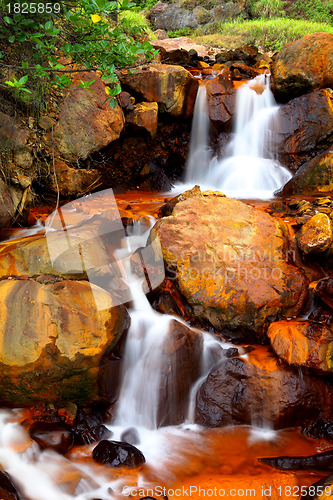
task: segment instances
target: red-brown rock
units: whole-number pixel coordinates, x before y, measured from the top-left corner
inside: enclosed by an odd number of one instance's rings
[[[148,66],[142,66],[131,71],[131,75],[127,70],[120,70],[118,76],[124,88],[137,93],[146,101],[158,103],[160,112],[168,113],[173,116],[182,116],[187,117],[193,115],[194,104],[199,82],[186,70],[181,66],[156,63]]]
[[[333,86],[333,33],[318,32],[307,35],[301,39],[287,44],[279,52],[271,67],[273,88],[278,99],[285,101],[293,97],[304,94],[311,91]]]
[[[280,366],[276,357],[262,348],[249,353],[245,359],[235,358],[222,360],[214,366],[199,390],[197,395],[196,414],[196,420],[198,424],[214,427],[231,425],[250,424],[262,426],[271,426],[276,429],[285,427],[302,425],[306,419],[329,416],[332,410],[333,398],[333,392],[332,387],[321,380]]]
[[[236,92],[232,85],[231,73],[229,69],[224,69],[216,78],[209,80],[206,84],[209,118],[215,126],[218,131],[229,131],[231,126],[231,120],[235,110],[235,100]]]
[[[148,131],[152,136],[156,134],[157,129],[158,115],[158,104],[155,102],[142,102],[134,106],[134,110],[126,115],[126,122],[133,124]]]
[[[51,166],[51,175],[47,177],[47,185],[49,190],[56,194],[59,192],[60,197],[79,197],[95,187],[100,177],[100,171],[93,169],[81,169],[69,167],[68,165],[61,160],[56,158],[54,164],[54,172],[52,172],[53,168]]]

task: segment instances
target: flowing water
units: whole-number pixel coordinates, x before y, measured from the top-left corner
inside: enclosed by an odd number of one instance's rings
[[[237,89],[234,135],[227,147],[224,158],[213,157],[209,145],[209,127],[208,106],[204,84],[200,85],[195,108],[189,157],[185,182],[192,185],[197,184],[212,189],[218,189],[230,197],[242,199],[267,199],[273,197],[274,192],[288,181],[291,177],[290,172],[280,164],[274,152],[274,143],[275,135],[278,130],[278,109],[269,85],[269,75],[260,75]]]

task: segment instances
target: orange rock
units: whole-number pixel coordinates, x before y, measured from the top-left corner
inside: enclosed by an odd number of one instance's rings
[[[332,231],[332,227],[330,219],[325,213],[319,213],[310,218],[301,228],[296,235],[296,238],[298,246],[304,253],[320,253],[326,250],[332,242],[333,236]]]
[[[145,129],[152,135],[155,135],[157,130],[158,112],[158,104],[155,102],[143,102],[135,105],[134,110],[126,115],[126,121],[133,124]]]
[[[56,178],[53,174],[51,165],[51,175],[47,177],[46,182],[49,190],[54,193],[59,192],[60,196],[64,197],[73,196],[81,196],[91,189],[93,189],[97,184],[100,177],[99,171],[94,169],[84,169],[72,168],[68,166],[62,161],[56,157],[54,166]]]
[[[152,233],[157,234],[162,246],[164,258],[167,268],[176,278],[175,284],[191,306],[194,316],[208,320],[218,329],[239,327],[258,332],[262,330],[268,316],[293,316],[301,310],[308,293],[306,279],[298,268],[286,263],[286,242],[282,230],[277,221],[267,214],[244,203],[220,196],[203,195],[177,202],[170,217],[163,218],[155,226]]]
[[[158,103],[160,112],[170,113],[173,116],[182,116],[187,117],[193,115],[194,104],[199,82],[186,70],[181,66],[156,63],[148,66],[141,66],[131,71],[131,74],[125,70],[119,71],[118,76],[123,86],[141,95],[146,101]]]
[[[333,372],[333,365],[332,361],[333,351],[333,342],[332,331],[326,324],[317,322],[292,320],[286,321],[273,322],[269,327],[267,333],[275,353],[286,362],[291,365],[307,367],[317,372],[326,374]]]
[[[44,284],[29,280],[2,280],[0,284],[0,307],[2,312],[0,323],[0,342],[2,346],[0,357],[0,396],[2,401],[16,406],[41,401],[57,403],[67,401],[76,403],[99,401],[105,396],[105,387],[99,386],[100,370],[106,369],[109,355],[129,323],[128,316],[124,306],[113,307],[112,298],[107,292],[84,281],[57,281]]]
[[[310,91],[333,86],[333,33],[318,32],[307,35],[301,39],[287,44],[279,52],[272,65],[272,81],[275,92],[280,99],[288,100],[292,97],[306,93]]]

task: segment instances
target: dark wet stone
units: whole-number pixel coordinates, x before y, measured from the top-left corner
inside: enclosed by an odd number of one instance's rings
[[[75,445],[81,445],[90,444],[94,442],[103,440],[111,438],[113,434],[106,426],[102,424],[103,420],[103,416],[101,412],[95,411],[87,407],[80,409],[80,410],[74,422],[75,432]]]
[[[121,434],[121,441],[124,441],[132,445],[136,445],[140,443],[140,439],[139,434],[136,428],[132,427],[127,429]]]
[[[314,470],[318,471],[333,470],[333,451],[328,451],[326,452],[306,457],[302,456],[290,457],[291,456],[272,457],[258,458],[260,462],[273,467],[280,470]]]
[[[321,420],[323,419],[319,419],[313,422],[302,430],[303,433],[312,438],[319,439],[324,438],[330,441],[333,441],[333,420],[327,421]]]
[[[319,498],[323,498],[323,492],[325,493],[329,491],[333,491],[333,474],[331,474],[314,483],[310,486],[309,486],[304,495],[304,497],[302,493],[302,499],[305,500],[318,500]],[[325,495],[324,499],[325,498],[331,498],[331,495],[327,496]]]
[[[0,470],[0,499],[3,500],[24,500],[24,498],[18,490],[17,488],[8,474],[4,471]]]
[[[124,466],[129,467],[137,467],[145,463],[145,459],[140,450],[128,443],[115,441],[102,440],[93,450],[93,459],[97,462],[110,467],[120,467]]]
[[[60,422],[34,422],[29,429],[29,436],[38,444],[41,449],[52,449],[59,453],[64,454],[73,446],[74,440],[74,429],[66,423]]]

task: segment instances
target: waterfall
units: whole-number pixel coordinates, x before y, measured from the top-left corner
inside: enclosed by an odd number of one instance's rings
[[[204,93],[200,91],[197,97],[200,104],[196,104],[193,120],[193,140],[198,146],[190,148],[186,178],[186,182],[200,184],[211,188],[220,190],[230,197],[241,198],[271,198],[274,192],[291,178],[290,172],[282,166],[274,155],[273,149],[275,134],[278,129],[278,107],[269,86],[269,75],[260,75],[237,90],[234,136],[227,148],[225,157],[221,159],[214,156],[209,162],[207,135],[209,128],[207,101],[204,102]],[[204,138],[198,139],[199,129],[197,124],[201,119],[202,123],[201,127],[206,129],[202,132]],[[200,151],[205,151],[205,155],[201,155]]]

